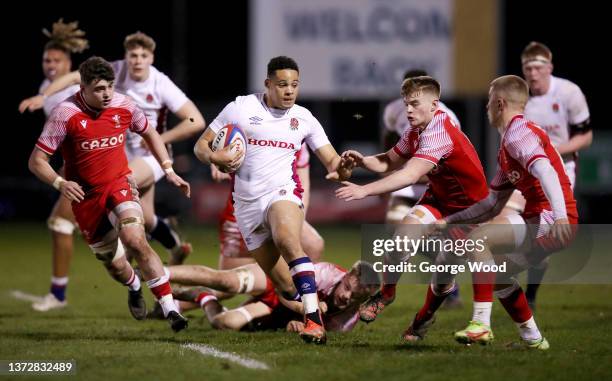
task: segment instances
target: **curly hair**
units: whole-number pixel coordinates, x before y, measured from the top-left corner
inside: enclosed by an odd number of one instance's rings
[[[85,31],[78,29],[78,21],[74,21],[66,24],[63,19],[59,19],[57,22],[53,23],[51,32],[44,27],[42,31],[45,36],[49,37],[50,40],[45,44],[44,50],[59,50],[64,52],[69,55],[72,53],[80,53],[89,47],[89,43],[85,37]]]

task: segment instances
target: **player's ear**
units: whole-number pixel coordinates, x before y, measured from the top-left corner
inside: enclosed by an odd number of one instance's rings
[[[439,103],[439,99],[434,99],[432,103],[431,113],[432,112],[434,112],[437,108],[438,110]]]
[[[271,80],[268,78],[266,78],[264,82],[264,86],[267,88],[271,87],[270,86]]]

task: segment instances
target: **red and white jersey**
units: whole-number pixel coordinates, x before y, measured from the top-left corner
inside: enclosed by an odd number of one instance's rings
[[[399,155],[408,159],[413,157],[429,161],[436,166],[428,175],[430,181],[428,191],[443,209],[442,213],[452,213],[466,208],[486,197],[488,193],[487,182],[478,156],[473,146],[465,134],[455,125],[453,121],[445,112],[438,110],[428,125],[422,130],[416,127],[411,127],[405,131],[400,140],[393,149]]]
[[[63,101],[69,97],[76,93],[80,90],[80,85],[76,84],[67,87],[45,98],[43,102],[43,110],[47,118],[50,115],[52,110]],[[51,82],[49,79],[45,79],[42,83],[39,88],[39,95],[49,86]]]
[[[509,189],[513,188],[518,189],[526,200],[525,210],[522,214],[526,219],[538,216],[545,210],[552,210],[538,179],[529,173],[529,166],[539,159],[548,159],[558,176],[564,196],[568,218],[577,220],[578,216],[576,205],[570,182],[564,168],[561,158],[544,130],[535,124],[526,120],[523,115],[517,115],[512,120],[502,137],[501,145],[498,155],[498,165],[497,172],[491,184],[491,188],[495,190]]]
[[[545,95],[531,96],[528,101],[525,108],[524,113],[526,119],[533,121],[547,133],[553,145],[557,146],[570,140],[570,125],[576,125],[585,122],[590,116],[588,107],[585,96],[577,85],[568,80],[552,76],[549,89]],[[571,158],[570,154],[566,159]]]
[[[236,222],[236,219],[234,215],[234,209],[233,205],[232,192],[230,192],[226,203],[225,207],[220,215],[221,224],[224,221],[229,221]],[[304,143],[301,148],[297,155],[296,164],[297,169],[309,167],[310,154],[306,144]]]
[[[402,97],[391,102],[385,107],[383,115],[383,123],[385,131],[394,133],[401,137],[410,125],[407,116],[407,108]],[[424,184],[418,184],[395,191],[391,193],[392,196],[405,197],[411,199],[419,199],[426,188]],[[454,112],[447,107],[441,100],[439,103],[439,109],[447,114],[455,123],[458,128],[461,128],[460,123]]]
[[[161,135],[166,129],[167,110],[176,113],[188,101],[187,97],[168,77],[153,66],[150,66],[148,78],[143,81],[135,81],[130,78],[128,71],[126,60],[119,60],[111,63],[115,72],[115,90],[129,96],[137,106],[143,110],[149,123],[152,128],[156,128]],[[143,147],[140,135],[128,132],[126,146],[129,158],[142,156],[151,155],[150,151]]]
[[[58,105],[50,115],[36,144],[37,148],[51,156],[60,146],[65,165],[66,178],[80,184],[86,192],[99,186],[103,186],[120,177],[130,173],[124,148],[126,131],[130,131],[142,134],[148,127],[148,122],[143,112],[126,96],[116,93],[108,107],[99,112],[89,107],[82,98],[82,93],[78,92]]]
[[[330,143],[321,125],[317,120],[306,108],[296,105],[287,110],[270,109],[264,102],[264,94],[252,94],[247,96],[238,96],[235,101],[228,104],[209,126],[213,132],[217,133],[224,126],[231,123],[238,125],[245,134],[247,139],[247,145],[246,156],[242,165],[235,173],[233,197],[245,201],[255,200],[272,191],[288,184],[299,184],[299,179],[296,172],[297,164],[297,155],[304,141],[308,144],[309,148],[314,151]]]

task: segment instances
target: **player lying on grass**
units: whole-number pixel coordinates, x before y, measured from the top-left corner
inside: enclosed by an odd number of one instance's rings
[[[304,328],[303,319],[303,306],[301,302],[288,301],[278,296],[272,282],[257,264],[249,264],[230,270],[217,270],[204,266],[191,265],[169,266],[170,281],[186,285],[194,285],[199,287],[186,288],[175,293],[177,300],[182,300],[189,303],[181,303],[182,310],[200,307],[204,310],[209,321],[214,328],[234,330],[257,330],[286,328],[293,332],[299,332]],[[347,271],[339,266],[328,262],[322,262],[314,264],[317,286],[324,323],[328,330],[345,332],[352,329],[359,320],[358,308],[360,304],[378,289],[378,275],[369,263],[358,261]],[[227,310],[220,304],[219,300],[237,294],[247,294],[253,296],[239,308]],[[372,284],[363,284],[360,279],[372,280]]]

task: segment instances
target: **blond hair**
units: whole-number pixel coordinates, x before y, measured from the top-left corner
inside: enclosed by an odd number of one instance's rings
[[[78,21],[74,21],[66,24],[61,17],[57,22],[53,23],[51,31],[50,31],[43,27],[42,33],[50,39],[45,45],[44,50],[59,50],[69,55],[72,53],[80,53],[89,47],[89,43],[85,37],[85,32],[79,29],[78,28]]]
[[[155,41],[149,36],[142,32],[138,31],[137,32],[129,35],[125,37],[124,43],[124,47],[126,51],[128,51],[140,47],[147,50],[151,52],[155,52],[156,45]]]
[[[401,96],[405,97],[415,92],[423,92],[433,94],[437,98],[439,98],[441,93],[441,88],[439,82],[433,78],[429,76],[417,76],[404,80],[401,87]]]
[[[499,77],[492,81],[490,86],[493,92],[497,94],[508,103],[512,104],[516,107],[523,109],[528,101],[529,95],[529,88],[527,82],[520,77],[513,75],[508,75]]]

